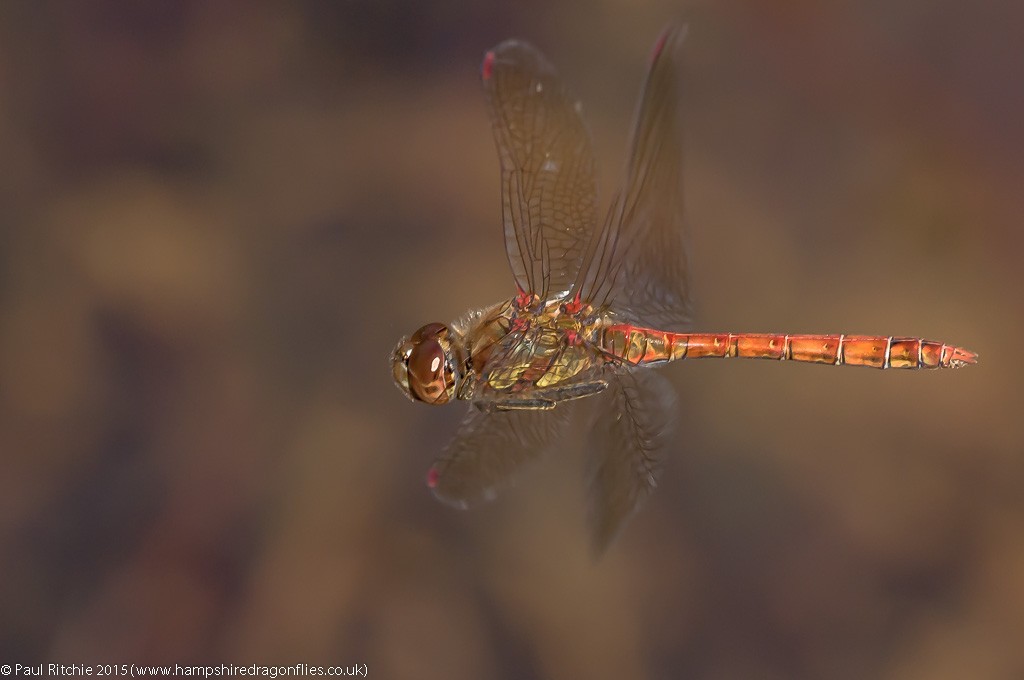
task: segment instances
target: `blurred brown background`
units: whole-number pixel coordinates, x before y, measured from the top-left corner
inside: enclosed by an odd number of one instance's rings
[[[375,678],[1023,678],[1024,668],[1024,428],[1021,361],[1024,218],[1024,4],[912,0],[859,2],[520,2],[137,2],[125,1],[0,3],[0,662],[365,664]],[[687,56],[687,187],[700,330],[908,334],[961,344],[980,353],[980,366],[957,372],[884,372],[751,362],[685,362],[663,370],[679,388],[681,437],[656,494],[599,564],[588,559],[578,445],[537,467],[492,505],[464,514],[433,501],[422,478],[463,412],[410,405],[392,385],[386,358],[399,336],[513,293],[499,231],[498,166],[477,81],[481,53],[507,36],[526,37],[544,50],[585,104],[608,196],[619,175],[630,117],[651,45],[665,23],[690,22]]]

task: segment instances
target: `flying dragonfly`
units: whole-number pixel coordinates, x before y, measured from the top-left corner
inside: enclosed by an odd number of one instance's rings
[[[592,546],[599,555],[654,486],[670,437],[676,397],[666,379],[650,367],[681,359],[735,357],[873,367],[883,369],[956,368],[976,363],[976,354],[958,346],[913,337],[806,334],[689,332],[691,305],[683,226],[682,131],[679,119],[680,52],[686,28],[670,26],[656,42],[636,112],[623,182],[603,221],[598,221],[594,154],[578,105],[542,53],[525,42],[508,40],[485,53],[480,74],[501,166],[502,221],[506,253],[516,285],[515,296],[447,324],[429,323],[399,342],[391,357],[393,380],[410,400],[437,405],[464,399],[471,407],[453,439],[427,473],[427,482],[437,497],[462,509],[489,497],[523,465],[557,443],[565,432],[570,402],[591,396],[595,402],[587,443],[588,510]]]

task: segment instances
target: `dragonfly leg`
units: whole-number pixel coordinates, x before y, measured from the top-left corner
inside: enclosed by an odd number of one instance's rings
[[[605,390],[608,386],[608,382],[604,380],[596,380],[594,381],[575,384],[562,387],[556,387],[551,390],[542,392],[544,397],[557,401],[563,401],[577,399],[597,394]]]
[[[523,409],[542,410],[554,409],[557,403],[586,397],[600,393],[608,387],[608,382],[604,380],[594,380],[594,381],[579,383],[533,391],[529,397],[512,397],[484,403],[480,408],[499,410],[519,410]]]
[[[499,401],[490,403],[489,407],[499,411],[528,410],[550,410],[555,408],[558,402],[548,399],[533,398],[535,399],[512,399]]]

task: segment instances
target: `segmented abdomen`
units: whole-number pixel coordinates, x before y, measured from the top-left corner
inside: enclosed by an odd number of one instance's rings
[[[686,358],[729,357],[771,359],[838,365],[857,365],[878,368],[954,368],[976,363],[977,354],[962,348],[919,338],[880,336],[825,335],[733,334],[674,333],[626,325],[610,325],[601,329],[598,342],[606,352],[636,366]]]

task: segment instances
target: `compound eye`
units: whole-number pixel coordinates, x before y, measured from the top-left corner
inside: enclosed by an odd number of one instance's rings
[[[414,347],[408,360],[408,380],[414,394],[422,401],[441,404],[448,401],[449,378],[451,374],[446,364],[445,352],[440,343],[434,339],[424,339]]]
[[[435,322],[425,325],[417,330],[409,340],[414,344],[418,344],[428,339],[431,339],[447,335],[448,331],[447,327],[443,324]]]

